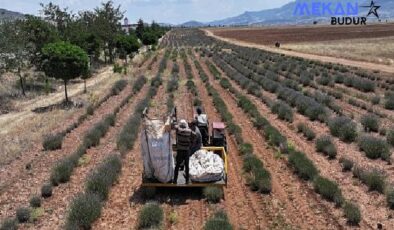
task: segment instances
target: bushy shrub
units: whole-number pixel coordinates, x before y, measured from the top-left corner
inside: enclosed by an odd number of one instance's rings
[[[386,92],[385,97],[385,103],[384,105],[386,109],[390,110],[394,110],[394,92]]]
[[[147,78],[145,76],[141,75],[142,76],[138,77],[133,86],[132,91],[134,93],[136,93],[141,90],[144,85],[146,84],[147,80]]]
[[[41,198],[38,196],[35,196],[31,197],[31,198],[29,202],[31,207],[36,208],[41,207]]]
[[[93,115],[95,110],[95,106],[91,104],[91,105],[88,106],[86,110],[86,114],[91,115]]]
[[[72,159],[68,158],[61,160],[52,170],[50,178],[52,185],[56,186],[62,183],[64,183],[68,182],[70,178],[74,168],[76,166],[77,162],[78,161],[73,161]]]
[[[267,141],[273,146],[279,147],[281,144],[286,143],[286,137],[285,137],[274,127],[270,125],[266,125],[264,128],[264,136]]]
[[[353,142],[356,138],[357,136],[356,125],[350,118],[344,117],[338,117],[331,119],[329,122],[329,128],[332,135],[339,138],[343,141],[348,142]]]
[[[321,136],[316,140],[315,145],[316,151],[321,152],[328,156],[328,157],[332,159],[336,157],[337,153],[336,148],[332,140],[329,136]]]
[[[226,213],[222,210],[217,212],[212,216],[212,217],[208,219],[206,223],[205,222],[203,230],[232,230],[233,228],[228,219],[228,217]]]
[[[368,132],[378,132],[379,128],[379,121],[378,117],[372,114],[366,114],[361,117],[361,123],[363,126],[365,131]]]
[[[160,86],[161,84],[162,86],[163,81],[160,74],[159,74],[151,80],[151,85],[152,87],[156,87],[156,88]]]
[[[239,147],[239,151],[241,155],[244,155],[253,153],[253,145],[249,143],[242,143]]]
[[[64,137],[64,135],[62,134],[51,134],[49,135],[44,137],[43,143],[43,147],[45,151],[49,150],[53,151],[54,150],[60,149],[62,148],[62,144]]]
[[[169,93],[173,92],[177,90],[179,86],[178,82],[179,80],[177,76],[172,76],[170,80],[168,81],[167,85],[167,89],[166,89],[168,93]]]
[[[100,139],[105,135],[112,123],[115,123],[114,118],[109,117],[114,115],[108,115],[104,120],[99,122],[92,127],[85,135],[83,140],[83,144],[88,148],[98,146],[100,142]]]
[[[29,208],[25,208],[21,207],[23,208],[18,208],[16,211],[16,217],[19,223],[24,223],[29,221],[30,217],[30,210]]]
[[[252,191],[258,191],[265,194],[270,193],[272,189],[271,179],[271,175],[270,174],[267,170],[262,167],[256,168],[258,167],[253,167],[250,173],[247,177],[247,183],[250,187]]]
[[[113,72],[116,73],[122,73],[123,67],[116,63],[113,65]]]
[[[329,201],[334,202],[337,206],[341,205],[343,201],[343,197],[341,191],[336,182],[334,182],[326,178],[319,176],[314,179],[313,184],[315,191],[320,194],[323,198]]]
[[[163,220],[164,214],[163,209],[156,203],[148,203],[144,205],[139,214],[138,223],[138,228],[140,229],[144,229],[159,228]]]
[[[96,194],[103,200],[107,199],[110,187],[111,187],[117,178],[121,169],[121,160],[119,156],[115,155],[109,155],[104,161],[88,178],[86,184],[85,188],[87,193],[92,193]]]
[[[279,119],[284,120],[289,122],[293,122],[293,112],[290,106],[284,102],[278,101],[280,102],[273,103],[275,104],[271,107],[271,111],[276,114],[277,114]]]
[[[339,161],[342,167],[342,170],[346,172],[347,171],[351,171],[353,167],[354,163],[353,161],[347,158],[343,157],[339,159]]]
[[[102,205],[99,196],[92,194],[89,193],[85,194],[80,194],[72,201],[67,218],[66,223],[66,230],[83,229],[90,229],[93,222],[100,217],[101,213]]]
[[[394,188],[391,188],[387,190],[386,195],[386,200],[390,209],[394,209]]]
[[[220,201],[223,196],[223,190],[220,188],[213,186],[207,186],[209,187],[205,187],[203,191],[204,196],[208,201],[208,202],[212,203],[216,203],[220,202]]]
[[[264,168],[262,161],[259,159],[253,154],[248,154],[244,156],[243,161],[243,169],[247,174],[247,183],[253,191],[258,191],[262,193],[267,193],[271,192],[272,188],[271,181],[271,177],[270,173],[266,170]]]
[[[306,157],[304,153],[295,151],[294,151],[290,153],[289,158],[289,162],[292,166],[299,177],[306,180],[311,180],[316,176],[318,175],[318,171],[312,161]]]
[[[371,98],[371,103],[374,105],[376,105],[380,103],[380,97],[379,96],[375,96]]]
[[[18,225],[17,220],[13,218],[8,218],[10,219],[7,219],[1,222],[0,229],[1,230],[16,230],[18,229]]]
[[[112,86],[111,90],[111,94],[113,95],[117,95],[126,87],[128,83],[127,81],[122,79],[123,80],[120,80],[116,81],[114,85]]]
[[[371,170],[366,169],[362,169],[362,168],[358,166],[353,168],[353,175],[367,185],[370,191],[377,191],[381,193],[384,193],[385,187],[386,186],[385,179],[385,175],[377,169],[369,169]]]
[[[386,135],[387,143],[388,143],[392,146],[394,147],[394,128],[390,128],[392,129],[388,130]]]
[[[361,213],[357,205],[356,205],[352,203],[346,202],[343,208],[345,217],[346,217],[348,224],[353,225],[358,225],[361,220]]]
[[[263,163],[253,154],[248,154],[243,157],[243,170],[246,172],[250,172],[254,169],[252,168],[258,168],[263,167]]]
[[[105,123],[111,125],[109,126],[114,126],[116,121],[116,116],[115,114],[111,114],[107,116],[104,120]]]
[[[220,83],[220,84],[224,89],[228,89],[232,87],[232,86],[228,79],[226,78],[221,78]]]
[[[41,188],[41,196],[45,198],[51,197],[52,195],[52,185],[50,184],[44,184]]]
[[[352,87],[359,90],[363,92],[373,92],[375,89],[375,83],[372,81],[371,80],[358,77],[346,77],[344,81],[344,84],[349,87]]]
[[[387,144],[383,139],[368,135],[364,135],[359,138],[358,143],[360,150],[364,151],[367,157],[371,159],[375,159],[380,158],[389,162],[391,153]]]
[[[331,82],[331,79],[327,76],[323,76],[321,77],[316,79],[316,82],[319,84],[326,86]]]
[[[305,123],[300,123],[298,124],[297,125],[297,130],[298,132],[302,132],[303,134],[307,139],[308,140],[313,140],[316,136],[316,135],[313,131],[313,130],[308,127]]]

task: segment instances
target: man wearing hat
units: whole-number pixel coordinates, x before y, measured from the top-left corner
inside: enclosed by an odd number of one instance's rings
[[[190,129],[186,120],[182,119],[183,120],[180,120],[179,124],[175,126],[176,130],[177,143],[176,144],[177,153],[176,158],[176,164],[174,174],[174,178],[173,183],[177,183],[179,169],[182,163],[184,163],[185,167],[185,174],[186,184],[190,183],[189,182],[189,158],[190,150],[196,134]]]

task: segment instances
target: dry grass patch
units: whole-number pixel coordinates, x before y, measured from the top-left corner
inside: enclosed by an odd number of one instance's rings
[[[387,37],[383,38],[361,39],[352,39],[332,41],[316,42],[283,45],[284,48],[302,52],[320,55],[337,57],[356,60],[392,65],[394,64],[394,37]]]

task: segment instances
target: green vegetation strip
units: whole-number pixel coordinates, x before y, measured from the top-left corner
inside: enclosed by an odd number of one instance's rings
[[[241,93],[239,92],[230,84],[226,88],[221,85],[224,89],[228,89],[238,100],[237,105],[247,114],[248,114],[256,128],[263,131],[265,137],[271,145],[278,147],[282,153],[289,153],[288,160],[294,171],[301,179],[312,181],[314,187],[314,191],[322,196],[326,200],[334,203],[338,206],[342,206],[343,208],[349,224],[358,224],[361,220],[361,215],[357,205],[346,202],[339,187],[336,182],[330,180],[319,175],[319,172],[311,160],[302,152],[298,151],[293,147],[288,147],[286,139],[276,128],[271,125],[268,120],[261,115],[254,103]]]
[[[150,88],[145,98],[137,105],[135,110],[122,130],[118,137],[117,146],[121,154],[120,156],[115,154],[106,158],[101,165],[99,165],[87,179],[85,186],[85,193],[79,195],[72,201],[66,223],[66,229],[90,229],[93,222],[100,217],[103,203],[108,197],[109,190],[120,174],[122,165],[122,159],[130,149],[132,149],[138,137],[139,129],[142,119],[142,113],[145,107],[149,106],[151,99],[156,95],[158,88],[161,84],[155,84],[159,81],[161,83],[160,74],[152,80]]]

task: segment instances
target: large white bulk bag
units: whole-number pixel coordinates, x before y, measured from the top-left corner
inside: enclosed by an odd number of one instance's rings
[[[155,179],[163,183],[169,182],[173,179],[174,171],[174,161],[172,153],[172,147],[171,140],[170,131],[166,129],[166,126],[163,121],[157,120],[147,120],[146,118],[141,134],[141,146],[144,170],[144,178]]]
[[[189,162],[189,173],[191,181],[200,182],[211,182],[218,181],[222,179],[224,174],[224,163],[222,158],[218,155],[212,152],[203,149],[196,152],[190,157]]]

